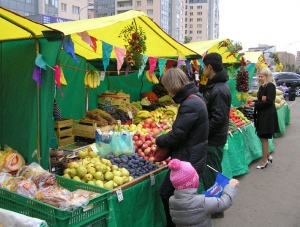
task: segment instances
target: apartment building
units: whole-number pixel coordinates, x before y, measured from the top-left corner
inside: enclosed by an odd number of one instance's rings
[[[94,16],[94,11],[93,0],[8,0],[0,0],[0,6],[6,8],[19,14],[27,17],[33,20],[43,24],[63,22],[82,19],[93,18]]]
[[[290,72],[294,72],[297,69],[295,63],[295,55],[290,53],[285,52],[287,51],[283,51],[281,52],[277,52],[280,62],[282,63],[284,67],[282,71]]]
[[[185,37],[190,37],[192,42],[210,39],[215,39],[219,37],[219,0],[159,0],[161,1],[153,0],[94,0],[95,17],[111,16],[112,15],[122,13],[132,9],[144,12],[167,33],[176,40],[182,43],[185,41]]]
[[[300,72],[300,51],[297,51],[296,56],[295,67],[295,71]]]

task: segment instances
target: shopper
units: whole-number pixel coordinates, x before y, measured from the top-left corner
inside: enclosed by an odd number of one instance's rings
[[[210,227],[212,226],[210,214],[221,212],[227,209],[232,205],[237,193],[238,180],[232,179],[229,182],[224,188],[220,197],[221,198],[211,197],[207,197],[203,194],[198,194],[197,190],[199,182],[199,177],[192,165],[188,162],[181,161],[177,159],[172,159],[168,165],[171,171],[170,176],[171,181],[175,189],[174,195],[169,199],[170,213],[173,221],[177,227],[181,226],[204,227]]]
[[[283,92],[283,97],[285,98],[289,96],[289,88],[287,87],[285,82],[282,82],[280,86],[280,87]]]
[[[162,77],[161,81],[171,97],[173,98],[174,102],[180,104],[176,119],[172,126],[172,130],[167,133],[156,138],[156,143],[158,147],[168,147],[172,150],[171,159],[175,158],[184,161],[190,162],[196,170],[200,177],[204,176],[206,164],[206,150],[208,134],[208,116],[205,103],[202,98],[194,82],[189,82],[189,80],[183,71],[178,68],[171,68],[166,71]],[[169,211],[169,198],[174,194],[174,188],[170,180],[170,172],[168,172],[160,187],[159,192],[163,202],[167,221],[167,226],[175,226],[172,222]]]
[[[208,79],[206,87],[204,90],[204,97],[207,107],[209,118],[209,131],[207,153],[207,164],[222,173],[222,167],[223,149],[227,141],[229,119],[229,115],[231,104],[231,95],[229,87],[227,83],[228,79],[229,79],[226,71],[223,67],[222,62],[222,57],[217,53],[210,53],[205,56],[203,60],[204,66],[204,74]],[[203,182],[205,190],[209,189],[210,187],[214,185],[216,177],[216,172],[207,167],[206,173],[203,179]],[[220,218],[224,217],[224,213],[219,213],[211,216],[213,218]]]
[[[267,167],[269,160],[272,164],[273,157],[269,153],[269,146],[268,139],[272,138],[274,133],[280,132],[279,127],[277,113],[275,106],[276,87],[272,79],[272,75],[271,71],[267,68],[263,68],[258,71],[259,89],[257,95],[257,101],[249,103],[249,106],[254,107],[254,122],[256,129],[257,134],[261,141],[262,145],[262,151],[263,155],[259,165],[258,164],[257,169],[263,169]]]

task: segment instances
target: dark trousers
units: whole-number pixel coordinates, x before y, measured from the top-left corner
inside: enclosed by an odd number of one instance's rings
[[[222,173],[222,166],[223,150],[224,146],[207,146],[207,155],[206,164],[210,166],[221,173]],[[206,190],[213,186],[214,184],[216,179],[217,173],[208,167],[206,165],[206,170],[205,175],[202,179],[203,181],[204,189]]]

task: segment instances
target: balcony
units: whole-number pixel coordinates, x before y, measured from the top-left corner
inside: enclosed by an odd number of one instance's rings
[[[117,5],[117,6],[116,10],[119,11],[126,11],[134,9],[133,8],[133,6],[132,5],[126,6],[125,5],[123,6]]]

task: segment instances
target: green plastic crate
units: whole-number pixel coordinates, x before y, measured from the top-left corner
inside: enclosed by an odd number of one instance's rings
[[[56,175],[56,178],[59,185],[71,191],[75,191],[77,189],[81,189],[90,191],[102,194],[101,195],[91,199],[88,205],[84,208],[79,208],[72,212],[63,211],[55,207],[39,201],[24,196],[2,188],[0,188],[0,207],[9,210],[23,214],[32,217],[38,218],[42,220],[45,220],[50,227],[64,227],[95,226],[105,227],[108,226],[107,221],[107,217],[110,211],[109,205],[110,195],[110,190],[103,188],[64,178]],[[92,224],[96,222],[96,225]]]

